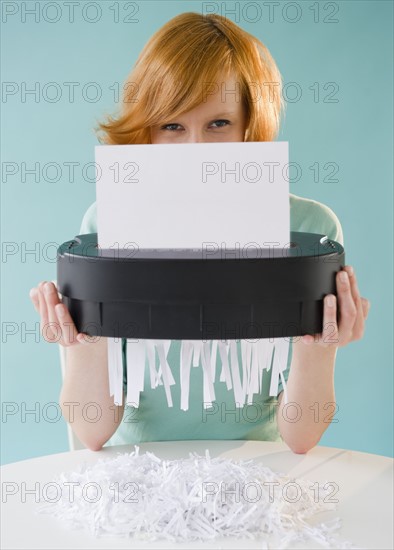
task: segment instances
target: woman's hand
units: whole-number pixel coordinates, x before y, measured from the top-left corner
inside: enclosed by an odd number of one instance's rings
[[[325,347],[332,346],[341,347],[346,345],[353,341],[361,339],[364,334],[364,327],[368,314],[370,306],[370,302],[366,299],[360,296],[356,278],[353,268],[350,266],[345,266],[336,276],[337,297],[332,294],[325,296],[324,301],[323,324],[323,333],[314,335],[303,335],[302,342],[306,344],[317,344]],[[337,324],[337,307],[339,303],[339,321]],[[329,303],[332,298],[332,307]],[[344,273],[344,280],[341,279]]]
[[[65,347],[76,345],[86,342],[84,333],[78,333],[67,307],[61,302],[59,294],[56,287],[56,281],[48,282],[45,281],[30,290],[30,297],[36,310],[41,317],[41,334],[47,342],[54,343],[58,343]]]

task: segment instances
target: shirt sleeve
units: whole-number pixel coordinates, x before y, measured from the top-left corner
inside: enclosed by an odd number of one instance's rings
[[[342,226],[335,212],[328,206],[320,202],[295,195],[290,193],[290,226],[292,231],[308,232],[327,235],[328,238],[336,241],[344,247],[344,240]]]
[[[82,220],[80,229],[79,234],[97,233],[96,203],[96,201],[88,207],[84,215]]]
[[[308,211],[310,229],[309,230],[310,232],[324,234],[330,239],[335,241],[344,246],[344,240],[342,226],[337,216],[331,208],[324,204],[316,201],[311,201]]]

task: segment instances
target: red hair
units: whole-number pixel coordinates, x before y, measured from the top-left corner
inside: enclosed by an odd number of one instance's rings
[[[150,127],[158,125],[199,105],[218,85],[219,79],[234,73],[245,109],[247,125],[244,141],[273,141],[279,133],[281,112],[286,109],[282,96],[282,81],[280,73],[273,58],[263,43],[228,19],[216,14],[203,15],[198,13],[188,12],[176,16],[159,29],[146,43],[125,83],[120,112],[114,117],[110,116],[95,129],[104,132],[104,137],[98,141],[105,144],[127,144],[150,143]]]

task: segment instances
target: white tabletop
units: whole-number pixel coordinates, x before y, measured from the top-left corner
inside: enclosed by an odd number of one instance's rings
[[[393,460],[387,457],[365,453],[317,446],[305,455],[297,455],[291,452],[284,443],[232,440],[208,441],[194,440],[190,441],[170,441],[139,444],[140,454],[149,451],[164,459],[188,458],[191,451],[204,455],[207,448],[211,457],[219,456],[236,460],[256,459],[276,472],[282,472],[290,476],[320,483],[328,481],[338,484],[338,509],[334,512],[324,512],[319,515],[319,522],[339,516],[343,523],[338,535],[341,540],[349,540],[361,548],[393,549]],[[15,482],[18,492],[5,498],[3,490],[1,549],[101,549],[142,548],[146,549],[185,548],[165,540],[147,543],[127,538],[108,537],[96,538],[81,530],[68,532],[59,520],[45,514],[36,514],[37,506],[34,495],[26,495],[23,503],[19,489],[24,481],[26,489],[33,489],[36,483],[43,484],[51,481],[62,472],[72,471],[82,463],[93,464],[100,458],[109,458],[120,452],[130,452],[134,450],[134,445],[105,447],[99,452],[83,450],[52,455],[5,465],[1,469],[3,489],[6,483]],[[264,548],[260,540],[222,538],[205,543],[190,542],[186,548]]]

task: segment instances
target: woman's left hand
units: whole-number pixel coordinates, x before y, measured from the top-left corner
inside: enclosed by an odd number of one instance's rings
[[[341,347],[346,345],[353,341],[359,340],[363,337],[365,321],[368,315],[370,304],[368,300],[360,296],[355,274],[352,266],[345,266],[336,276],[336,281],[337,297],[332,294],[325,296],[324,301],[323,324],[323,330],[321,334],[309,335],[304,335],[301,340],[305,344],[317,344],[325,347],[332,346]],[[337,308],[339,304],[339,320],[337,324]],[[329,305],[330,298],[332,298],[332,306]],[[341,279],[344,274],[344,280]]]

